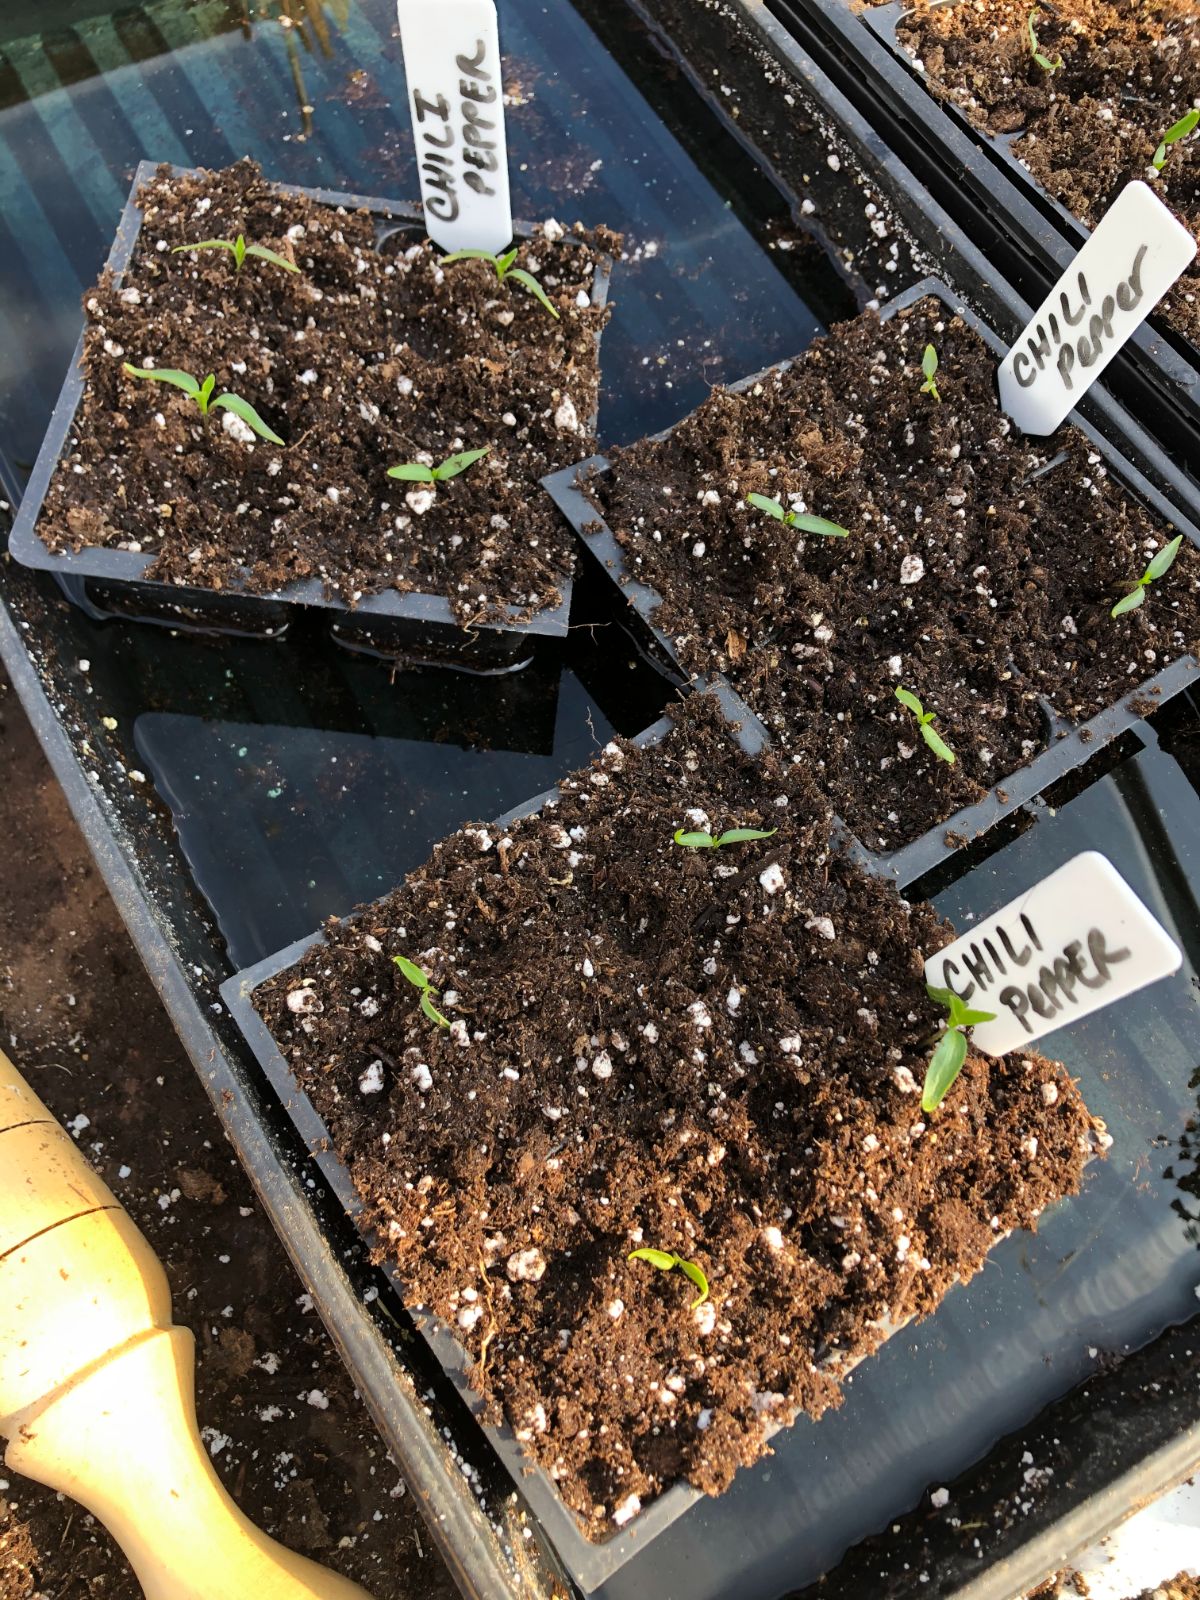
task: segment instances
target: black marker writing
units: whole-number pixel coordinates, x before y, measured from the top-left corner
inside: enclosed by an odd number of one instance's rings
[[[1149,247],[1144,244],[1137,249],[1130,272],[1112,292],[1104,294],[1080,331],[1072,337],[1060,325],[1055,313],[1051,312],[1027,334],[1024,348],[1014,352],[1013,373],[1020,388],[1029,388],[1051,361],[1067,391],[1074,389],[1073,374],[1077,367],[1086,370],[1096,365],[1108,354],[1115,338],[1113,318],[1117,310],[1127,313],[1135,311],[1143,299],[1142,267]],[[1093,302],[1084,272],[1077,274],[1080,305],[1072,312],[1066,290],[1059,293],[1059,304],[1064,322],[1070,330],[1079,327]]]
[[[414,86],[412,101],[426,209],[440,221],[453,222],[461,215],[461,185],[481,196],[494,196],[498,190],[484,176],[500,170],[499,68],[486,65],[487,44],[479,38],[471,51],[455,56],[458,77],[456,105],[442,92],[433,97]]]
[[[1105,988],[1112,980],[1112,967],[1131,958],[1129,948],[1109,949],[1104,932],[1097,927],[1088,932],[1086,956],[1080,939],[1070,942],[1058,957],[1040,967],[1035,980],[1020,985],[1010,984],[1001,990],[998,1000],[1021,1024],[1027,1035],[1035,1031],[1029,1019],[1031,1011],[1042,1020],[1049,1020],[1076,1003],[1079,990],[1096,991]]]

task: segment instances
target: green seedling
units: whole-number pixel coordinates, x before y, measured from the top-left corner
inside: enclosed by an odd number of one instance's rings
[[[936,348],[931,344],[926,344],[923,354],[921,366],[925,381],[921,388],[921,392],[930,394],[935,401],[940,403],[940,394],[935,378],[939,366]]]
[[[234,393],[225,392],[213,398],[216,377],[210,373],[201,383],[186,372],[173,369],[142,369],[123,362],[123,369],[126,374],[143,380],[166,383],[180,389],[196,403],[201,413],[206,416],[214,409],[225,409],[237,416],[259,436],[279,446],[284,446],[285,442],[269,428],[250,403]]]
[[[501,256],[475,248],[456,251],[441,258],[443,266],[467,259],[482,260],[490,263],[495,269],[498,282],[503,285],[510,277],[515,280],[537,299],[555,320],[559,320],[560,314],[537,279],[529,272],[514,265],[519,250],[515,247]]]
[[[1115,618],[1134,610],[1143,605],[1148,585],[1164,576],[1173,564],[1181,547],[1183,535],[1179,535],[1157,552],[1131,591],[1112,607],[1111,616]]]
[[[958,1077],[967,1056],[968,1042],[963,1029],[978,1023],[994,1020],[995,1013],[968,1009],[959,995],[950,990],[927,984],[927,991],[931,999],[946,1007],[949,1014],[927,1069],[922,1092],[922,1110],[927,1113],[936,1110]]]
[[[939,759],[949,764],[954,764],[956,760],[955,754],[933,729],[932,724],[936,718],[937,713],[925,711],[921,702],[915,694],[903,688],[895,688],[895,696],[916,718],[922,738]]]
[[[805,532],[840,538],[849,536],[848,530],[832,521],[816,516],[785,509],[780,501],[755,493],[746,496],[748,504],[790,527]]]
[[[1156,171],[1161,171],[1167,159],[1169,147],[1190,135],[1200,123],[1200,108],[1193,107],[1169,129],[1164,133],[1152,159],[1152,164]]]
[[[630,1252],[627,1260],[644,1260],[664,1272],[678,1268],[701,1291],[688,1308],[693,1311],[709,1297],[709,1286],[705,1274],[698,1265],[675,1254],[648,1247],[643,1247]]]
[[[715,837],[709,833],[701,831],[688,832],[680,828],[673,835],[674,843],[687,849],[719,848],[732,844],[768,838],[777,833],[779,829],[761,830],[749,828],[734,828]]]
[[[388,476],[396,479],[437,484],[453,478],[487,455],[491,446],[452,455],[436,467],[431,468],[421,463],[407,463],[388,469]]]
[[[420,1009],[426,1017],[440,1027],[448,1029],[452,1026],[450,1022],[434,1005],[431,996],[439,992],[430,982],[427,976],[420,967],[403,956],[397,955],[392,958],[403,975],[420,993]]]
[[[298,273],[299,269],[289,260],[265,246],[255,244],[247,245],[243,236],[239,234],[235,240],[209,240],[175,247],[172,253],[188,252],[196,250],[226,250],[234,256],[236,271],[240,273],[247,256],[265,260],[292,273]]]
[[[1041,51],[1035,27],[1035,21],[1039,14],[1038,9],[1035,8],[1029,12],[1027,20],[1027,30],[1030,53],[1033,60],[1043,71],[1051,74],[1065,66],[1061,54],[1052,60]]]

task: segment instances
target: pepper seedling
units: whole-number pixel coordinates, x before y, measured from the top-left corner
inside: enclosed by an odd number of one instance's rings
[[[440,1027],[448,1029],[452,1026],[450,1022],[434,1005],[431,996],[439,992],[430,982],[423,970],[404,956],[397,955],[392,958],[403,975],[420,993],[420,1009],[426,1017]]]
[[[701,1291],[691,1303],[688,1310],[694,1310],[709,1297],[709,1285],[705,1274],[697,1264],[676,1254],[649,1247],[642,1247],[629,1253],[627,1260],[644,1260],[664,1272],[677,1268]]]
[[[1114,618],[1136,609],[1142,605],[1149,585],[1164,576],[1173,564],[1181,547],[1183,535],[1179,535],[1157,552],[1131,591],[1113,606],[1110,615]]]
[[[432,483],[440,483],[453,478],[487,455],[491,447],[462,452],[447,458],[439,465],[432,468],[420,463],[408,463],[389,468],[387,475],[399,480]]]
[[[1035,27],[1035,21],[1039,14],[1038,9],[1035,8],[1029,12],[1027,20],[1027,31],[1030,53],[1033,61],[1045,72],[1052,74],[1065,65],[1060,54],[1052,61],[1041,51]]]
[[[994,1020],[996,1014],[967,1008],[960,996],[951,990],[927,984],[927,991],[931,999],[946,1007],[948,1012],[943,1031],[928,1065],[922,1092],[922,1110],[927,1113],[934,1111],[941,1103],[960,1073],[968,1052],[968,1041],[963,1029],[978,1023]]]
[[[940,403],[940,394],[935,378],[939,366],[936,348],[931,344],[926,344],[923,354],[921,366],[925,381],[921,388],[921,393],[929,393],[936,402]]]
[[[207,416],[211,410],[218,408],[227,410],[239,418],[259,436],[283,448],[285,442],[269,428],[250,403],[234,393],[226,392],[212,398],[216,377],[210,373],[201,383],[186,372],[173,369],[143,369],[123,362],[123,370],[126,374],[143,380],[167,383],[180,389],[196,403],[202,415]]]
[[[299,267],[281,255],[264,246],[256,244],[247,245],[243,235],[239,234],[235,240],[214,239],[175,247],[171,253],[188,252],[198,250],[226,250],[234,256],[236,272],[240,273],[247,256],[262,259],[278,266],[291,273],[299,273]]]
[[[1161,171],[1167,159],[1169,147],[1190,135],[1200,123],[1200,108],[1193,107],[1164,133],[1152,159],[1152,164],[1156,171]]]
[[[690,849],[719,848],[732,844],[768,838],[777,833],[779,829],[761,830],[749,828],[736,828],[726,831],[715,837],[708,832],[700,831],[688,832],[681,828],[673,834],[673,842],[677,845]]]
[[[748,504],[790,527],[800,531],[841,538],[849,537],[848,530],[832,521],[813,515],[785,509],[779,499],[774,499],[752,492],[746,498]]]
[[[932,724],[936,718],[937,713],[925,711],[921,702],[915,694],[903,688],[897,687],[894,692],[896,697],[916,718],[922,738],[939,759],[953,765],[956,760],[955,754],[933,729]]]
[[[503,284],[510,278],[515,280],[537,299],[555,320],[560,320],[560,314],[537,279],[530,272],[514,265],[519,249],[515,247],[501,256],[476,248],[458,250],[443,257],[441,262],[442,266],[469,259],[487,261],[495,268],[498,283]]]

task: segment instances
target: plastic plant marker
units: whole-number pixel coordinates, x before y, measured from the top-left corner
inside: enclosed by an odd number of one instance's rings
[[[999,369],[1000,405],[1026,434],[1047,435],[1057,428],[1196,255],[1197,241],[1146,184],[1138,181],[1127,184],[1005,357]]]
[[[396,0],[426,223],[430,237],[447,252],[472,247],[495,253],[508,245],[513,237],[497,17],[494,0]]]
[[[926,961],[925,976],[931,992],[950,991],[973,1010],[990,1008],[995,1018],[974,1024],[973,1046],[993,1057],[1028,1046],[1047,1033],[1082,1018],[1179,969],[1183,959],[1180,950],[1103,854],[1090,851],[1080,854]]]
[[[197,1428],[193,1392],[194,1339],[189,1330],[172,1325],[169,1287],[161,1265],[125,1210],[86,1163],[76,1146],[0,1052],[0,1296],[0,1435],[9,1439],[5,1465],[80,1502],[107,1527],[127,1555],[148,1600],[211,1600],[218,1595],[254,1595],[257,1600],[367,1600],[362,1588],[275,1543],[244,1517],[221,1485]],[[19,1104],[21,1121],[5,1113]]]

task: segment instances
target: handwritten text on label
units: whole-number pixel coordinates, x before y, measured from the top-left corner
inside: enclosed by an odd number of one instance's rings
[[[972,1032],[975,1045],[990,1056],[1027,1046],[1044,1034],[1084,1016],[1179,968],[1181,952],[1105,857],[1085,851],[1030,890],[925,962],[927,982],[955,991],[975,1010],[996,1012],[995,1021],[977,1025]]]
[[[498,252],[510,243],[512,232],[500,54],[494,0],[397,0],[398,12],[422,193],[429,235],[445,249],[475,248]]]
[[[999,370],[1000,405],[1025,433],[1048,435],[1059,425],[1196,254],[1196,240],[1142,181],[1128,183],[1012,348]]]

